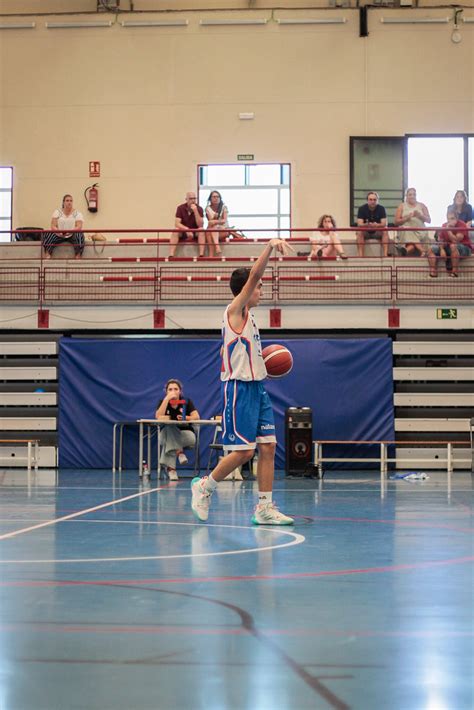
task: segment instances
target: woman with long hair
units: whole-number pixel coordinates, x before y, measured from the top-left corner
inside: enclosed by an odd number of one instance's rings
[[[195,447],[196,437],[192,426],[189,422],[199,419],[199,413],[191,399],[184,396],[182,383],[177,379],[173,378],[167,381],[164,387],[165,397],[158,402],[154,418],[182,422],[178,425],[164,425],[160,434],[160,439],[162,444],[159,463],[165,467],[169,480],[179,480],[176,469],[177,459],[182,466],[188,462],[184,449]]]
[[[348,258],[344,251],[342,244],[336,232],[336,223],[334,217],[329,214],[323,214],[319,219],[317,227],[319,234],[310,237],[311,247],[310,257],[320,259],[324,258],[337,257],[344,259]]]
[[[473,216],[471,203],[469,205],[467,193],[463,190],[457,190],[454,196],[452,205],[448,206],[448,211],[454,211],[457,217],[457,219],[462,221],[471,228]]]
[[[228,235],[228,210],[226,206],[223,202],[222,197],[219,191],[213,189],[209,196],[205,212],[208,222],[208,230],[206,233],[206,239],[209,250],[209,256],[221,256],[222,252],[220,246],[220,239],[225,239]]]
[[[65,194],[62,200],[61,208],[54,211],[51,220],[51,232],[46,232],[43,236],[43,247],[45,251],[45,258],[50,259],[56,246],[62,243],[68,243],[73,246],[76,259],[81,259],[85,244],[85,239],[82,231],[83,225],[83,214],[73,208],[73,197],[69,194]]]

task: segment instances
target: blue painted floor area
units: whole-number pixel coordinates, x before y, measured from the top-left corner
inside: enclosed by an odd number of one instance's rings
[[[377,475],[370,473],[328,473],[323,481],[281,478],[276,483],[276,499],[283,511],[296,517],[294,528],[255,528],[250,522],[255,496],[255,482],[222,483],[214,497],[208,525],[196,522],[190,511],[190,479],[175,483],[151,482],[151,487],[140,487],[133,472],[115,476],[105,471],[41,472],[29,481],[23,471],[0,471],[1,709],[6,710],[163,710],[174,709],[239,710],[366,709],[461,710],[473,707],[473,510],[471,474],[456,473],[448,494],[445,474],[435,473],[425,482],[390,481],[382,499]]]

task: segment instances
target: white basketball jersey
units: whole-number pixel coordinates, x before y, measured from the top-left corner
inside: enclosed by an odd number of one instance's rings
[[[251,381],[258,381],[266,378],[267,372],[263,359],[259,332],[252,313],[247,310],[247,317],[241,331],[237,332],[230,326],[227,308],[224,314],[222,332],[223,338],[221,376],[222,381],[232,380]]]

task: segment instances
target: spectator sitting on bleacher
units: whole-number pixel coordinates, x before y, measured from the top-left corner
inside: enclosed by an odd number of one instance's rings
[[[215,190],[210,193],[205,211],[208,222],[209,231],[205,234],[209,248],[209,256],[220,256],[222,253],[219,243],[220,239],[225,239],[229,236],[228,225],[228,211],[227,207],[223,202],[221,194]]]
[[[83,214],[73,208],[73,197],[67,193],[62,200],[62,205],[61,209],[57,209],[53,212],[51,222],[51,231],[43,234],[43,244],[46,259],[51,259],[55,247],[59,244],[64,243],[68,243],[72,245],[74,249],[76,259],[81,258],[84,248],[85,242],[84,235],[82,231],[83,225]],[[60,232],[64,229],[64,233]]]
[[[434,278],[437,277],[437,263],[438,257],[446,259],[446,264],[448,272],[451,277],[459,277],[458,269],[460,259],[468,257],[472,254],[473,247],[470,240],[466,223],[458,219],[455,211],[448,208],[447,217],[447,222],[443,224],[443,228],[438,234],[438,244],[433,246],[428,256],[430,271],[430,277]],[[451,270],[449,270],[448,263],[449,259],[451,266]]]
[[[335,257],[340,256],[343,260],[348,258],[343,249],[340,239],[335,231],[336,227],[335,218],[331,215],[326,214],[321,216],[318,222],[318,226],[319,234],[310,237],[311,247],[310,257],[320,259],[330,257]]]
[[[175,228],[180,232],[173,232],[170,236],[170,246],[169,257],[173,258],[175,255],[176,248],[179,241],[183,241],[189,238],[198,241],[199,255],[200,257],[204,256],[205,244],[205,233],[194,231],[202,228],[204,223],[204,215],[202,207],[197,204],[197,200],[195,192],[186,192],[186,202],[177,206],[175,217]]]
[[[357,217],[357,226],[362,226],[367,225],[373,227],[373,230],[364,230],[356,233],[358,254],[359,257],[364,257],[364,251],[365,241],[371,239],[376,239],[381,241],[382,247],[382,256],[387,258],[388,254],[389,239],[388,232],[384,231],[379,231],[387,226],[386,208],[379,204],[379,195],[374,191],[370,191],[367,195],[367,203],[359,207]]]
[[[472,206],[468,202],[467,193],[463,190],[457,190],[453,199],[453,204],[448,207],[448,212],[453,211],[456,215],[458,220],[462,221],[469,227],[471,227],[473,215],[472,212]]]
[[[413,227],[414,231],[403,231],[399,232],[399,243],[403,245],[402,250],[402,254],[406,256],[411,256],[429,254],[430,248],[430,236],[429,232],[423,231],[419,231],[419,227],[424,227],[426,223],[431,223],[431,218],[426,205],[417,201],[417,196],[415,188],[408,188],[405,193],[405,201],[398,206],[395,215],[395,222],[396,226]]]
[[[166,467],[167,473],[170,480],[178,480],[176,469],[176,458],[182,465],[188,461],[183,449],[195,447],[196,435],[191,424],[183,424],[179,426],[163,425],[160,437],[162,446],[159,464]],[[170,379],[165,385],[165,397],[158,402],[155,419],[166,419],[176,421],[192,421],[200,418],[197,410],[191,399],[183,397],[183,387],[180,381],[176,379]]]

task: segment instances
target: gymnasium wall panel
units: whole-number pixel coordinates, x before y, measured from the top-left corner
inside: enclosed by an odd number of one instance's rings
[[[208,418],[221,411],[219,339],[133,339],[101,340],[64,338],[60,344],[59,444],[60,466],[74,468],[110,468],[112,459],[112,428],[115,421],[154,417],[155,407],[163,392],[163,384],[172,376],[184,381],[186,394],[192,398],[203,418]],[[284,413],[288,406],[310,406],[313,410],[313,437],[323,439],[393,439],[394,426],[391,340],[383,339],[324,339],[278,340],[293,352],[294,368],[288,376],[280,379],[267,379],[266,385],[274,406],[277,434],[277,468],[284,468]],[[136,434],[128,439],[125,454],[125,466],[131,468],[137,468]],[[206,463],[211,430],[202,429],[202,456]],[[337,447],[337,452],[347,451],[347,447]],[[362,455],[371,454],[366,446]]]

